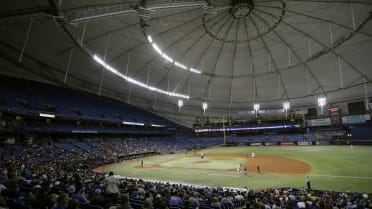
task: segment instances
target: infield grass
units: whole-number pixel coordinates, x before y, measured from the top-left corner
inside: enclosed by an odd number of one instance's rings
[[[138,168],[141,159],[137,159],[119,164],[113,165],[105,166],[105,171],[113,171],[117,174],[125,176],[147,179],[177,182],[195,184],[209,186],[223,186],[240,188],[259,189],[271,187],[306,187],[305,176],[309,175],[311,179],[311,184],[313,189],[318,189],[340,191],[367,192],[372,194],[372,147],[364,146],[355,146],[352,148],[348,146],[324,146],[262,147],[223,147],[199,150],[195,157],[193,152],[168,155],[162,155],[144,158],[143,157],[145,168]],[[208,153],[232,153],[247,154],[254,152],[258,155],[266,155],[286,157],[303,161],[310,165],[312,169],[308,174],[298,175],[265,173],[265,168],[262,169],[263,174],[259,174],[249,171],[247,177],[244,174],[231,171],[236,169],[236,164],[245,160],[241,158],[237,158],[205,157],[206,163],[198,163],[200,151],[204,153],[208,156]],[[151,164],[150,168],[145,167]]]

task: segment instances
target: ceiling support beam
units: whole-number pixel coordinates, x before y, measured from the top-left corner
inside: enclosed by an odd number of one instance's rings
[[[149,83],[151,68],[150,63],[148,66],[148,70],[147,75],[146,84],[149,85]]]
[[[291,63],[291,57],[290,48],[291,47],[287,46],[287,50],[288,60],[288,66],[289,68],[292,64]]]
[[[136,27],[140,25],[140,24],[139,20],[137,23],[135,23],[123,26],[113,29],[101,34],[95,36],[86,40],[85,42],[86,44],[90,42],[98,39],[105,36],[109,33],[113,34],[127,29],[132,27]],[[115,61],[121,57],[129,51],[139,47],[143,45],[148,43],[147,41],[143,41],[141,42],[135,46],[130,48],[130,49],[125,51],[121,53],[117,56],[109,60],[109,62]],[[170,17],[174,16],[179,15],[190,12],[195,11],[195,9],[191,9],[189,10],[188,10],[176,13],[173,13],[169,15],[167,15],[155,17],[152,20],[151,18],[152,21],[163,18]],[[66,49],[64,49],[54,54],[54,56],[58,56],[58,55],[63,53],[67,51],[71,46]]]
[[[265,49],[269,54],[271,58],[275,72],[279,75],[282,73],[277,69],[279,69],[273,56],[264,38],[261,34],[261,33],[258,28],[257,24],[250,15],[249,18],[253,24],[259,34],[259,36],[262,42]],[[280,75],[279,77],[280,80],[279,85],[280,88],[280,84],[283,88],[285,96],[286,95],[288,101],[289,94],[288,96],[287,86],[286,88],[284,81],[281,77]],[[266,24],[268,24],[268,23],[255,13],[252,14],[254,14],[262,21]],[[275,31],[274,29],[273,31]]]
[[[155,92],[154,98],[153,107],[152,106],[153,110],[155,110],[157,109],[157,95],[159,95]]]
[[[312,55],[311,40],[308,36],[308,59],[311,59]]]
[[[330,47],[334,42],[333,37],[333,33],[332,26],[330,23],[329,28],[330,42]]]
[[[152,2],[144,7],[139,5],[138,6],[138,2],[125,3],[121,4],[112,4],[108,5],[91,7],[87,7],[79,9],[73,9],[66,11],[64,15],[67,22],[70,23],[75,23],[83,21],[99,19],[111,17],[118,16],[126,14],[137,14],[145,18],[148,18],[150,13],[156,10],[175,8],[194,7],[203,7],[207,6],[207,1],[190,1],[180,2],[176,0],[167,0],[166,2],[162,1],[158,1]]]
[[[342,66],[341,60],[340,56],[337,56],[338,64],[339,72],[340,84],[340,88],[343,89],[344,87],[343,75]]]
[[[309,97],[310,93],[310,84],[309,73],[309,69],[306,68],[306,75],[307,89],[307,94]]]
[[[254,63],[253,54],[251,46],[250,41],[248,41],[248,50],[250,58],[251,58],[250,63],[251,74],[253,82],[252,81],[253,87],[253,101],[256,102],[256,93],[257,95],[256,89],[256,85],[255,80],[256,76],[255,74]],[[249,40],[250,36],[249,38],[248,25],[246,19],[244,19],[244,26],[246,33],[247,39]],[[269,59],[271,60],[269,53],[268,55]],[[269,65],[271,66],[271,64]],[[269,68],[271,69],[271,67]]]
[[[131,98],[132,86],[133,86],[130,82],[129,87],[128,95],[127,102],[129,105],[130,103]]]
[[[297,66],[305,64],[309,62],[330,52],[336,55],[337,56],[341,56],[341,59],[354,70],[369,81],[368,77],[364,74],[357,68],[349,62],[343,57],[334,50],[350,39],[356,34],[360,32],[364,27],[372,18],[372,12],[370,12],[367,17],[363,19],[356,29],[347,34],[346,34],[335,41],[333,45],[329,46],[321,42],[317,39],[315,38],[311,35],[301,30],[289,23],[283,20],[282,22],[289,27],[295,31],[302,34],[307,37],[308,37],[323,47],[323,49],[315,53],[308,59],[298,63],[294,64],[294,65],[290,67],[293,68]],[[271,13],[257,9],[256,10],[268,15],[273,16],[271,17],[277,18],[276,16]],[[288,69],[282,69],[279,71],[289,70],[290,68],[286,68]]]
[[[350,10],[352,21],[353,30],[355,31],[356,29],[355,17],[354,12],[353,5],[354,4],[350,3]]]
[[[233,82],[234,72],[236,65],[236,58],[237,46],[237,42],[235,42],[234,45],[234,49],[233,58],[231,74],[230,83],[229,99],[228,116],[230,121],[231,117],[231,106],[233,98],[233,92],[232,94],[233,88]],[[240,19],[238,19],[236,31],[235,36],[235,40],[239,39],[238,38],[238,35]]]
[[[364,90],[365,102],[366,111],[369,111],[369,107],[368,92],[367,87],[368,83],[364,77],[363,80],[363,84],[364,82],[363,86]]]
[[[301,16],[306,17],[310,19],[318,20],[318,21],[330,23],[331,25],[335,25],[346,29],[352,31],[354,31],[358,28],[355,28],[339,23],[332,20],[322,18],[301,13],[285,8],[285,11],[289,13],[295,14]],[[369,37],[372,37],[372,34],[362,31],[357,31],[361,34],[365,35]],[[264,7],[268,8],[277,9],[279,10],[283,8],[280,7],[266,6],[261,6],[259,7]],[[258,10],[260,9],[255,9]],[[354,23],[355,25],[355,20]],[[349,3],[348,1],[347,3]],[[353,15],[354,17],[354,14]]]
[[[126,66],[125,75],[128,76],[128,73],[130,61],[131,57],[132,51],[129,51],[128,55],[127,60]]]
[[[339,3],[343,3],[347,4],[350,3],[350,0],[286,0],[289,1],[298,2],[315,3],[313,2],[318,3],[334,3],[338,4]],[[368,5],[372,5],[372,2],[371,4],[370,0],[360,1],[362,0],[355,0],[357,1],[352,1],[356,4]]]
[[[87,24],[88,21],[85,21],[84,24],[82,33],[80,41],[80,43],[83,47],[83,43],[85,35]]]
[[[318,86],[322,91],[323,92],[325,92],[324,88],[321,86],[320,82],[315,76],[308,66],[306,62],[303,61],[303,60],[293,48],[283,37],[276,32],[276,30],[273,30],[273,33],[288,47],[300,62],[302,62],[306,70],[307,76],[308,76],[308,73],[310,73],[315,81],[317,82]],[[309,96],[310,94],[310,85],[308,77],[307,77],[307,92]],[[311,41],[310,38],[308,42],[309,52],[309,56],[313,56],[311,54]],[[264,19],[255,13],[255,15],[261,19],[265,24],[268,24]],[[287,94],[287,101],[289,96]]]
[[[106,41],[106,45],[104,54],[103,61],[106,62],[107,53],[109,48],[110,42],[110,34],[108,34],[107,37]],[[102,87],[104,76],[105,68],[102,66],[101,65],[102,71],[101,76],[99,89],[98,94],[98,96],[101,96],[102,92]]]
[[[272,68],[271,70],[271,64],[272,66],[271,61],[271,57],[268,53],[268,72],[271,72]]]
[[[198,55],[198,59],[195,65],[196,66],[201,65],[202,57],[203,59],[205,55],[208,50],[214,41],[216,39],[211,39],[207,46],[203,51],[199,57]],[[222,16],[215,22],[211,25],[211,29],[212,28],[218,23],[223,20],[223,19],[228,19],[229,15],[228,13]],[[217,33],[219,33],[221,29],[222,28],[219,28]],[[200,71],[201,70],[202,70],[204,74],[204,69],[203,71],[201,67]],[[210,20],[209,18],[208,22]],[[226,23],[227,20],[225,20]],[[222,14],[224,13],[219,13]]]
[[[31,19],[29,24],[27,30],[24,42],[23,43],[22,49],[21,50],[20,55],[18,59],[18,62],[22,62],[23,55],[28,41],[30,33],[33,23],[33,21],[35,20]]]
[[[66,84],[67,82],[67,80],[69,72],[71,62],[74,49],[75,48],[71,48],[71,49],[68,61],[66,68],[66,71],[63,83]]]
[[[225,42],[222,42],[222,44],[220,48],[219,49],[217,57],[214,63],[214,67],[212,69],[211,75],[214,75],[217,68],[218,60],[220,59],[223,48],[224,48]],[[208,94],[208,100],[211,98],[209,98],[211,94],[210,95],[211,87],[210,89],[211,84],[211,80],[210,82],[211,76],[209,76],[208,79],[207,87],[206,92],[206,97]],[[228,29],[229,30],[226,30],[224,37],[224,39],[226,39],[231,29],[233,21],[230,21],[230,23]],[[216,37],[221,30],[225,24],[227,24],[229,19],[227,19],[221,26],[216,35]]]
[[[67,22],[70,23],[74,23],[91,20],[110,17],[121,15],[129,13],[138,13],[138,12],[135,8],[137,7],[137,3],[128,3],[124,4],[121,4],[109,5],[93,7],[87,7],[79,9],[67,10],[64,15]]]

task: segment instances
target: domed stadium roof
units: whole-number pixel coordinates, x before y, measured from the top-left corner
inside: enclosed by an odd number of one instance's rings
[[[253,110],[253,104],[258,103],[262,109],[281,109],[284,102],[290,101],[291,108],[317,104],[317,97],[326,97],[328,103],[362,99],[367,95],[371,96],[372,62],[372,2],[368,0],[186,0],[143,0],[139,1],[125,0],[49,0],[2,1],[0,11],[0,40],[1,66],[0,73],[83,89],[102,96],[113,97],[147,109],[173,120],[190,125],[194,118],[203,115],[202,103],[207,103],[206,116],[220,118],[235,118],[246,117],[242,113]],[[177,106],[179,98],[183,101],[182,109]]]

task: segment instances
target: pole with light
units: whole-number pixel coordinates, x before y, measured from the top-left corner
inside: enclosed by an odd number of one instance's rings
[[[183,100],[179,99],[178,102],[178,109],[179,113],[180,111],[183,106],[184,105]]]
[[[254,109],[256,117],[257,117],[259,109],[260,109],[260,105],[257,103],[255,104],[254,105]]]
[[[205,117],[205,112],[208,107],[208,105],[205,101],[203,104],[202,102],[203,113]]]
[[[326,98],[325,97],[321,97],[319,98],[318,99],[318,105],[320,106],[321,110],[321,115],[323,115],[323,109],[326,104]]]
[[[289,108],[290,110],[290,103],[288,102],[284,102],[283,105],[283,109],[285,110],[286,118],[288,117],[288,113],[287,115]]]

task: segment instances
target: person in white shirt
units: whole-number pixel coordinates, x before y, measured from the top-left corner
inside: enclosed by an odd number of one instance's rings
[[[113,175],[115,174],[111,171],[110,170],[109,175],[104,181],[104,185],[106,196],[111,199],[112,202],[115,203],[117,202],[119,193],[119,186],[120,182],[118,178]]]

